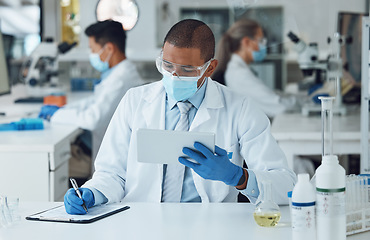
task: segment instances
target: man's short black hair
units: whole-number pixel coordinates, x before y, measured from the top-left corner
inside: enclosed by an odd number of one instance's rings
[[[170,29],[165,38],[163,45],[167,42],[179,48],[198,48],[201,52],[201,56],[206,62],[213,58],[215,53],[215,40],[214,35],[211,29],[203,22],[198,20],[190,19],[186,19],[177,23]]]
[[[91,25],[86,28],[85,33],[88,37],[94,37],[96,42],[102,46],[103,46],[108,42],[115,44],[122,53],[125,53],[126,39],[126,34],[121,23],[111,20],[107,20],[103,21],[100,21]]]

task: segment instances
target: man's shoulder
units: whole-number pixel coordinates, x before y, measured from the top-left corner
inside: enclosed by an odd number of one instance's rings
[[[135,87],[130,88],[127,93],[130,95],[135,96],[141,95],[143,96],[147,96],[157,91],[162,88],[162,85],[160,81],[155,81],[157,82],[146,83],[146,84]]]
[[[120,75],[133,76],[139,75],[137,68],[135,64],[135,63],[128,59],[125,59],[113,67],[113,72]]]
[[[156,81],[154,82],[149,82],[143,85],[135,87],[130,89],[132,91],[148,91],[152,89],[156,89],[156,88],[160,87],[161,83],[160,81]]]
[[[222,94],[225,101],[229,101],[235,103],[239,101],[243,101],[247,98],[245,94],[241,94],[241,93],[229,87],[219,83],[215,81],[213,81],[220,93]]]

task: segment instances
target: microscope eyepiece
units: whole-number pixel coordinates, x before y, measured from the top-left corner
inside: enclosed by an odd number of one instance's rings
[[[292,42],[297,43],[301,40],[294,34],[294,33],[290,31],[287,35],[290,39]]]
[[[75,46],[77,45],[77,42],[72,42],[74,43],[70,44],[67,42],[63,42],[59,44],[58,47],[59,52],[63,54],[67,52]]]

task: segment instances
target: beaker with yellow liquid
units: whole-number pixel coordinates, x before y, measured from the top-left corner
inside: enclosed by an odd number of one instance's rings
[[[260,226],[265,227],[273,227],[277,225],[281,217],[281,214],[279,206],[272,200],[271,187],[271,182],[267,181],[263,181],[262,184],[263,188],[262,197],[262,201],[257,204],[253,214],[255,222]]]

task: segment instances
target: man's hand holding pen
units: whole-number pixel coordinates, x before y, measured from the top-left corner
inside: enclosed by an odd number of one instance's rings
[[[73,188],[69,189],[65,195],[64,198],[64,203],[66,211],[68,214],[81,215],[85,214],[88,212],[88,208],[94,206],[95,200],[94,201],[94,196],[91,190],[87,188],[78,188],[77,184],[71,178],[71,181]]]

